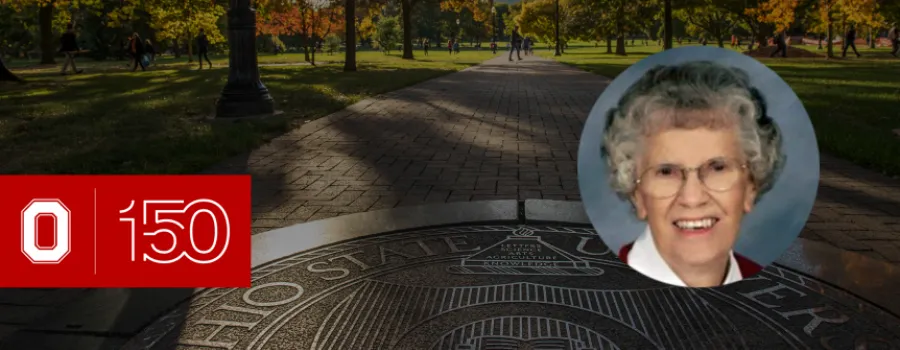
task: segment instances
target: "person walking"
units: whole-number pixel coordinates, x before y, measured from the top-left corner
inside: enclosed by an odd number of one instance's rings
[[[786,54],[787,45],[785,35],[783,31],[775,34],[773,41],[776,46],[776,50],[771,53],[770,57],[774,57],[780,53],[783,58],[787,57]]]
[[[132,34],[131,40],[129,45],[130,51],[134,59],[132,71],[136,71],[137,67],[140,66],[143,71],[147,71],[143,61],[143,57],[146,52],[145,49],[144,43],[137,32]]]
[[[207,63],[210,70],[212,67],[211,61],[208,57],[208,52],[209,42],[204,30],[201,28],[197,37],[196,40],[198,51],[198,55],[199,69],[202,70],[203,64],[204,59]]]
[[[844,43],[842,53],[842,57],[846,57],[847,49],[852,48],[857,57],[862,57],[857,50],[855,43],[856,37],[856,31],[853,25],[849,25],[847,30],[844,36]]]
[[[518,60],[522,60],[520,50],[521,41],[521,37],[518,32],[518,25],[513,30],[510,39],[510,44],[509,61],[513,61],[512,56],[514,50],[516,54],[518,59]]]
[[[75,56],[80,50],[78,46],[77,39],[73,23],[68,23],[66,32],[60,37],[60,51],[65,54],[66,58],[61,71],[61,75],[66,75],[68,67],[70,64],[74,73],[79,74],[83,72],[83,70],[77,69],[75,61]]]
[[[525,37],[523,40],[523,45],[522,43],[524,53],[527,57],[529,54],[529,50],[531,46],[531,42],[529,37]]]
[[[497,44],[493,39],[490,44],[490,49],[491,47],[492,54],[496,54],[497,52]]]
[[[425,56],[428,56],[430,42],[429,44],[429,38],[425,38],[423,41],[422,46],[423,44],[423,51]]]
[[[900,29],[898,29],[897,23],[892,23],[892,27],[888,33],[888,38],[891,43],[892,47],[891,53],[894,57],[898,57],[900,54]]]

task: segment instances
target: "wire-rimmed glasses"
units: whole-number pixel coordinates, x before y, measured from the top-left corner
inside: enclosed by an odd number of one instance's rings
[[[729,191],[740,179],[742,174],[747,167],[746,163],[741,162],[735,159],[725,158],[714,158],[697,167],[690,168],[675,164],[661,164],[651,167],[643,172],[636,182],[637,186],[652,197],[657,198],[666,198],[674,196],[682,189],[687,179],[688,174],[696,171],[700,181],[707,189],[717,192]]]

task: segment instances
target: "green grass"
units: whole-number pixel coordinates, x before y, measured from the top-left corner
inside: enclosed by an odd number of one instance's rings
[[[835,59],[815,58],[763,58],[759,60],[774,70],[789,84],[801,99],[813,123],[821,150],[868,168],[893,176],[900,176],[900,139],[892,130],[900,128],[900,59],[890,56],[887,48],[868,49],[859,47],[862,58]],[[605,45],[598,47],[589,44],[572,45],[561,57],[555,57],[559,61],[594,73],[613,78],[637,61],[659,51],[658,46],[627,46],[627,56],[607,55]],[[543,49],[539,54],[546,57],[553,57],[553,52]],[[819,52],[815,46],[800,46],[810,51]],[[839,48],[835,48],[839,56]]]
[[[226,57],[215,57],[213,70],[196,70],[196,63],[188,64],[185,58],[163,60],[146,72],[131,72],[124,61],[101,62],[81,61],[79,67],[86,70],[81,75],[59,76],[60,66],[31,66],[12,69],[29,84],[0,83],[0,173],[96,174],[101,173],[166,173],[171,174],[199,172],[228,158],[248,151],[302,123],[334,112],[362,99],[466,68],[490,58],[489,51],[464,51],[458,56],[435,51],[427,58],[417,51],[417,61],[401,60],[398,52],[388,56],[377,52],[361,52],[358,57],[359,72],[343,73],[342,55],[317,55],[319,65],[269,66],[260,68],[262,79],[275,99],[277,109],[286,112],[279,116],[260,120],[232,122],[212,121],[202,118],[214,114],[214,105],[227,79]],[[297,54],[260,56],[260,63],[302,62],[304,56]]]

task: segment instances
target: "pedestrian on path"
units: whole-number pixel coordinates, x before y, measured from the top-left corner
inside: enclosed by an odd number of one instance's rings
[[[518,59],[518,60],[522,60],[520,50],[521,38],[518,32],[518,25],[513,30],[511,36],[509,45],[510,47],[509,57],[509,61],[513,61],[512,56],[514,50],[516,54]]]
[[[454,41],[453,46],[453,51],[458,55],[460,52],[460,46],[459,41]]]
[[[137,32],[134,32],[132,35],[131,40],[129,45],[130,51],[134,59],[134,63],[133,65],[132,72],[136,71],[137,67],[140,66],[142,71],[146,71],[146,67],[144,61],[144,57],[146,50],[144,43]]]
[[[892,27],[888,33],[888,38],[891,43],[892,47],[891,53],[894,57],[898,57],[898,54],[900,54],[900,29],[898,29],[897,23],[892,23]]]
[[[60,52],[65,54],[66,58],[61,71],[61,75],[66,75],[68,67],[70,64],[74,73],[79,74],[83,72],[83,70],[77,69],[75,61],[75,56],[80,50],[78,46],[77,39],[73,23],[67,24],[67,29],[65,33],[63,33],[60,39]]]
[[[857,50],[855,43],[856,37],[856,31],[853,25],[849,25],[844,37],[844,43],[842,53],[842,57],[846,57],[847,49],[852,48],[857,57],[862,57]]]
[[[429,46],[430,45],[428,37],[423,40],[422,46],[423,44],[423,51],[425,56],[428,56]]]
[[[198,51],[198,55],[199,69],[202,70],[204,58],[208,65],[209,69],[213,68],[211,62],[208,57],[208,50],[209,42],[204,30],[201,28],[198,35],[196,39]]]
[[[492,40],[490,44],[491,50],[493,55],[497,53],[497,44],[496,42]]]
[[[529,54],[529,51],[531,47],[531,41],[529,37],[525,37],[523,41],[523,50],[526,56],[530,55]]]
[[[787,45],[785,37],[785,33],[783,31],[778,33],[774,36],[773,40],[776,46],[776,50],[769,56],[774,57],[780,53],[782,57],[787,57],[786,54]]]

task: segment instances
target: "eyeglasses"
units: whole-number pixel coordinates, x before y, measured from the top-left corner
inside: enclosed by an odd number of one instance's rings
[[[637,186],[652,197],[657,198],[666,198],[674,196],[682,189],[689,173],[696,171],[700,181],[707,189],[717,192],[729,191],[740,179],[742,173],[747,168],[746,164],[733,159],[717,158],[708,161],[699,167],[689,168],[673,164],[663,164],[652,167],[643,172],[636,182]]]

